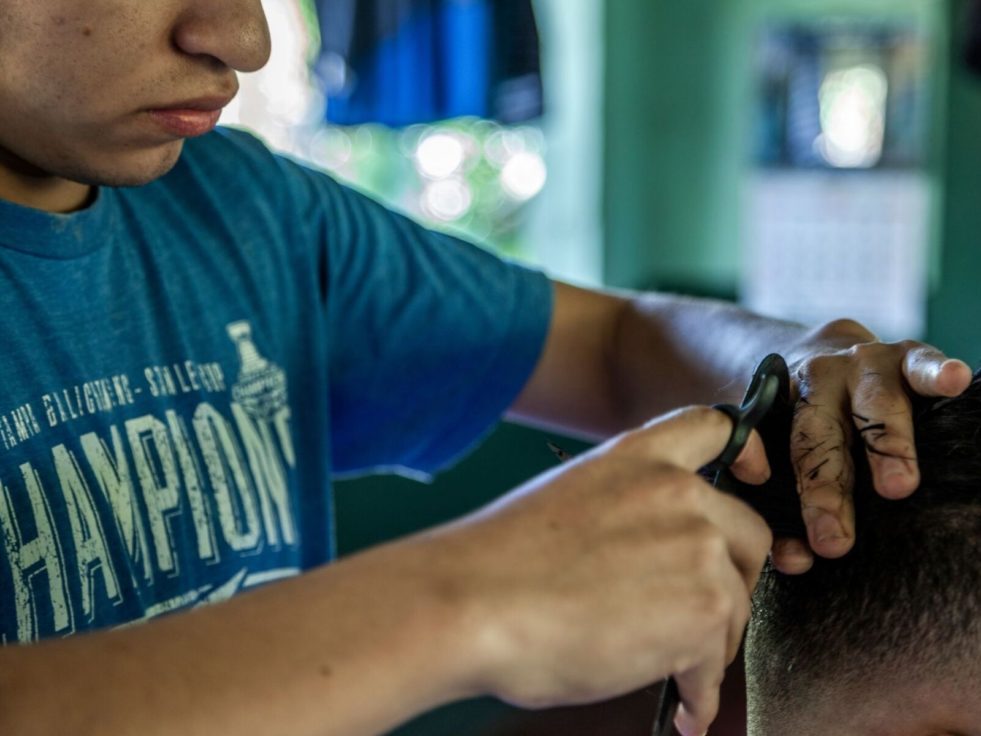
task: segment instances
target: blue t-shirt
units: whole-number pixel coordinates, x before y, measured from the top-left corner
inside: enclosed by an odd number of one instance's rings
[[[0,642],[29,641],[137,620],[216,600],[330,560],[333,553],[331,474],[399,469],[428,475],[457,457],[491,427],[525,383],[542,348],[551,309],[551,286],[543,274],[507,263],[472,245],[428,231],[316,172],[273,154],[245,133],[222,129],[188,143],[177,166],[160,180],[136,189],[102,188],[92,206],[71,215],[56,215],[0,202]]]

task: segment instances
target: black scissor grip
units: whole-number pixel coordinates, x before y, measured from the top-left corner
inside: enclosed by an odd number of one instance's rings
[[[718,404],[712,407],[727,414],[733,421],[733,429],[728,442],[722,452],[706,469],[714,471],[727,470],[735,461],[747,443],[751,433],[778,403],[785,404],[789,401],[789,373],[785,360],[779,355],[774,353],[765,357],[757,367],[740,407],[729,404]]]

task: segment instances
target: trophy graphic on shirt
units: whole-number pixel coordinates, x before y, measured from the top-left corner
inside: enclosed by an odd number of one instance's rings
[[[252,418],[259,420],[267,420],[272,418],[276,411],[287,403],[287,383],[285,373],[280,367],[264,358],[259,352],[253,340],[249,321],[238,321],[226,325],[227,332],[237,348],[241,365],[237,381],[232,387],[232,397]]]

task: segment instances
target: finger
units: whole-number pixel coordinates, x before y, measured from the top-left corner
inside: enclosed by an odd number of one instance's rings
[[[733,427],[732,419],[722,412],[705,406],[696,406],[679,410],[653,420],[637,432],[644,442],[651,459],[670,464],[693,472],[715,460],[722,452],[729,440]],[[742,472],[757,476],[767,475],[769,470],[762,441],[749,441],[738,459]]]
[[[717,654],[701,665],[675,677],[681,699],[680,705],[675,720],[675,726],[683,736],[703,736],[718,714],[721,683],[724,677],[725,669],[722,657]]]
[[[906,352],[902,365],[903,375],[915,393],[925,396],[956,396],[963,392],[971,382],[972,372],[968,365],[962,361],[948,358],[940,351],[928,345],[917,345]]]
[[[735,568],[731,568],[727,583],[731,591],[733,604],[728,627],[726,643],[724,666],[727,666],[733,662],[738,654],[750,617],[752,606],[752,591],[755,587],[755,580],[748,591],[744,586],[744,581]]]
[[[753,429],[745,446],[729,469],[737,479],[743,482],[758,485],[766,482],[771,477],[771,470],[766,456],[765,449],[762,439],[757,431]]]
[[[854,474],[849,448],[852,428],[844,419],[849,411],[847,389],[840,381],[823,380],[834,367],[815,358],[798,376],[800,382],[800,395],[794,411],[791,433],[791,458],[810,546],[816,553],[826,557],[841,557],[852,547],[854,536],[854,508],[851,494]]]
[[[852,388],[852,415],[854,423],[866,451],[875,489],[882,495],[889,498],[904,498],[916,490],[920,479],[915,447],[911,402],[898,373],[885,369],[881,372],[865,371]]]
[[[813,553],[803,540],[791,538],[776,539],[771,552],[771,558],[774,568],[783,574],[794,575],[801,574],[808,571],[813,565],[814,560]]]
[[[740,594],[744,598],[751,594],[757,583],[772,544],[772,534],[764,519],[745,503],[730,495],[709,488],[704,507],[705,517],[725,538],[731,560],[742,577],[744,586]]]

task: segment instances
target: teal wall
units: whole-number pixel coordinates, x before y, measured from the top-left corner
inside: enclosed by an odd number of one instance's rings
[[[940,265],[938,286],[930,299],[928,330],[930,340],[951,354],[965,359],[975,366],[981,364],[981,257],[981,78],[967,73],[958,63],[960,22],[968,4],[963,0],[950,3],[948,11],[955,42],[952,46],[948,93],[945,101],[944,130],[946,148],[943,163],[944,198],[942,204]]]
[[[689,285],[705,291],[731,290],[738,261],[736,224],[741,153],[746,136],[744,116],[739,109],[746,82],[733,69],[733,61],[739,58],[740,34],[733,32],[741,17],[740,3],[722,0],[630,1],[607,2],[605,112],[604,280],[611,285],[642,288]]]

